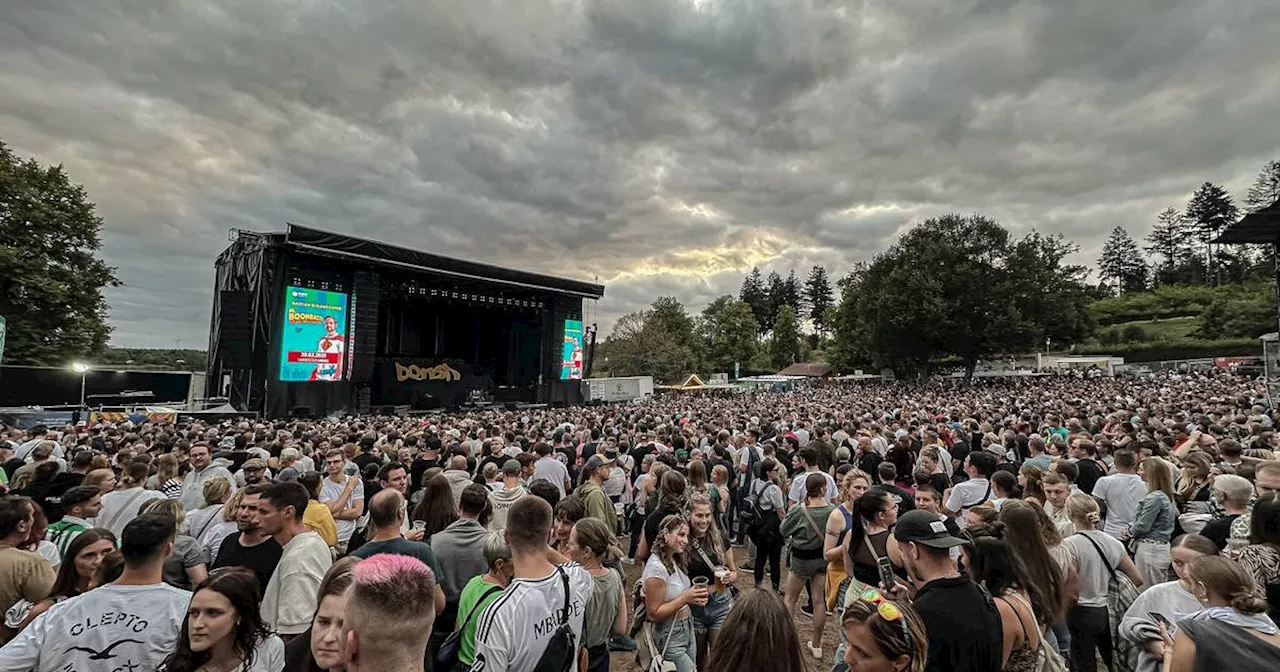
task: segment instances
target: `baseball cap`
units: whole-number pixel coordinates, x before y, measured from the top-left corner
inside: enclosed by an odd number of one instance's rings
[[[246,470],[253,469],[266,469],[268,465],[265,461],[260,458],[251,458],[243,463],[242,469]]]
[[[921,510],[914,510],[900,515],[892,533],[899,543],[919,543],[933,548],[944,549],[962,545],[966,542],[949,534],[943,519],[936,514]]]
[[[597,454],[592,456],[586,463],[585,468],[588,473],[603,466],[611,465],[615,462],[613,458],[602,456]]]
[[[502,470],[504,474],[515,475],[519,474],[522,470],[522,468],[519,461],[515,459],[508,459],[503,464]]]

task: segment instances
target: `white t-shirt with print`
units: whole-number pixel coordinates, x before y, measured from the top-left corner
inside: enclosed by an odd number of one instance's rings
[[[475,658],[470,672],[532,672],[545,651],[548,641],[559,627],[566,601],[564,583],[559,570],[539,579],[515,579],[480,615],[475,637]],[[594,581],[588,572],[575,562],[559,566],[567,576],[571,596],[569,622],[576,648],[581,648],[586,603],[594,590]]]
[[[52,606],[0,650],[0,672],[62,672],[66,670],[153,670],[173,651],[191,599],[191,593],[165,584],[126,586],[108,584]]]

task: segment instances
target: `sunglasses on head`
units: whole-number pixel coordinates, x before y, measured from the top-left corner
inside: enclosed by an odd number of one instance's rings
[[[876,588],[866,588],[859,596],[860,600],[876,606],[876,611],[880,618],[887,622],[898,622],[901,626],[903,637],[908,649],[912,647],[910,633],[904,615],[896,604],[888,600]]]

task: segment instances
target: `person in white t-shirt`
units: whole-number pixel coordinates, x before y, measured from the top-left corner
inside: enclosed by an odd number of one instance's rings
[[[566,467],[559,460],[554,457],[551,446],[542,441],[534,446],[534,452],[539,456],[534,465],[534,472],[530,482],[544,480],[554,484],[563,499],[566,492],[572,490],[572,484]]]
[[[422,669],[422,664],[435,617],[434,598],[437,592],[436,578],[429,567],[416,558],[395,554],[376,554],[356,564],[352,571],[352,583],[347,592],[347,603],[342,627],[345,637],[345,668],[347,672],[415,670]]]
[[[0,672],[62,672],[70,670],[153,670],[174,650],[192,593],[165,584],[162,580],[164,562],[172,552],[177,528],[171,516],[148,514],[139,516],[125,526],[120,546],[125,565],[122,576],[114,582],[53,605],[0,650]]]
[[[799,455],[805,470],[795,475],[790,486],[788,494],[788,500],[791,505],[801,502],[805,497],[806,491],[805,482],[808,476],[813,473],[819,473],[825,476],[828,484],[825,494],[825,500],[829,504],[839,496],[839,489],[834,478],[828,473],[821,471],[818,462],[818,452],[816,448],[806,447],[800,451]]]
[[[1103,531],[1117,539],[1125,538],[1128,527],[1132,523],[1138,504],[1147,495],[1147,487],[1137,473],[1136,457],[1133,451],[1128,449],[1118,449],[1114,455],[1115,474],[1099,478],[1093,488],[1092,495],[1106,503],[1107,509]]]
[[[303,633],[310,627],[316,607],[318,589],[325,574],[332,564],[332,556],[328,546],[320,536],[306,527],[302,520],[309,500],[307,489],[294,481],[269,486],[258,498],[259,525],[264,533],[273,537],[282,546],[282,554],[276,568],[264,590],[261,608],[263,621],[269,628],[287,639]]]
[[[945,504],[945,514],[956,517],[962,528],[967,526],[967,519],[963,514],[973,507],[991,499],[992,489],[989,479],[994,472],[997,465],[995,457],[987,452],[973,452],[966,458],[965,470],[970,479],[952,487]]]
[[[504,535],[512,554],[514,580],[481,614],[475,634],[475,659],[470,670],[474,672],[532,672],[546,656],[551,669],[561,669],[567,665],[585,664],[586,653],[582,640],[586,604],[594,589],[594,578],[577,563],[554,564],[547,558],[551,552],[547,544],[552,522],[552,507],[540,497],[524,497],[513,504],[508,514],[508,523]]]
[[[331,449],[326,455],[326,469],[328,474],[321,484],[320,501],[328,507],[334,518],[337,529],[340,552],[344,550],[356,528],[356,521],[364,514],[365,502],[364,486],[360,477],[344,474],[345,456],[341,449]]]
[[[149,474],[149,467],[142,463],[131,463],[125,474],[126,488],[109,492],[102,496],[100,510],[94,521],[95,526],[110,530],[119,538],[128,523],[137,517],[142,505],[151,500],[167,498],[162,492],[154,490],[145,490],[144,485]]]

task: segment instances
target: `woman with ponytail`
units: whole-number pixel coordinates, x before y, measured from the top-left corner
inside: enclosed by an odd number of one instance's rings
[[[1164,644],[1163,672],[1192,672],[1196,670],[1228,670],[1242,672],[1280,669],[1280,629],[1266,614],[1268,604],[1260,595],[1251,575],[1237,563],[1222,556],[1211,555],[1198,558],[1191,563],[1188,573],[1193,592],[1202,609],[1178,620],[1171,628],[1161,627]]]
[[[1122,572],[1130,578],[1136,587],[1142,587],[1142,577],[1121,543],[1111,536],[1096,529],[1101,520],[1098,504],[1089,494],[1077,493],[1068,497],[1065,510],[1078,532],[1065,540],[1077,567],[1078,598],[1066,616],[1071,639],[1070,646],[1072,670],[1088,670],[1096,668],[1096,657],[1100,652],[1108,669],[1114,669],[1113,643],[1111,621],[1108,608],[1111,571]]]
[[[604,523],[597,519],[588,517],[580,520],[572,528],[567,546],[569,557],[580,564],[592,577],[595,586],[586,605],[582,643],[588,654],[587,672],[608,672],[610,663],[608,641],[611,634],[625,634],[628,622],[622,577],[618,570],[610,569],[607,565],[616,565],[622,556],[621,549],[616,546],[616,538]]]
[[[847,533],[833,538],[829,519],[826,537],[826,559],[830,561],[837,555],[842,558],[847,574],[851,579],[842,584],[837,602],[841,609],[848,601],[846,594],[850,589],[860,593],[865,587],[880,587],[878,559],[889,556],[887,546],[891,528],[897,519],[898,509],[896,503],[887,490],[877,487],[868,490],[851,502],[850,525]],[[848,668],[844,661],[847,644],[842,628],[840,644],[835,657],[834,672],[845,672]],[[833,511],[832,517],[840,514]]]

